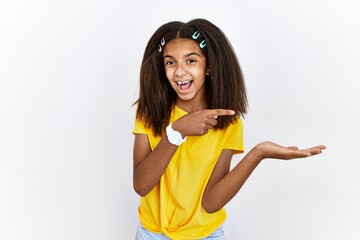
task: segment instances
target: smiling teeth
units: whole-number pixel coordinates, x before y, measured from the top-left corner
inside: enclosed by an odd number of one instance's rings
[[[184,85],[190,83],[192,81],[186,81],[182,82],[177,82],[178,85]]]

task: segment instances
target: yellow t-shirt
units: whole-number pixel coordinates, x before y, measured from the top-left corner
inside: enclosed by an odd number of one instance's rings
[[[186,141],[180,145],[171,160],[165,172],[162,176],[159,183],[155,186],[149,194],[141,198],[138,210],[141,224],[150,231],[157,233],[162,233],[174,240],[197,239],[203,238],[209,235],[214,231],[225,221],[226,215],[225,209],[222,209],[217,212],[210,214],[204,210],[201,203],[204,190],[217,161],[223,149],[231,149],[238,153],[243,152],[243,132],[241,119],[239,117],[237,123],[230,125],[226,130],[211,130],[203,136],[188,136]],[[154,137],[150,129],[146,129],[142,122],[136,121],[133,134],[146,134],[148,137],[152,151],[161,139],[160,137]],[[175,106],[171,114],[170,122],[173,122],[188,113]]]

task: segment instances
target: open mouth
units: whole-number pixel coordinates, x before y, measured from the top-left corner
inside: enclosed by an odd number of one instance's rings
[[[180,89],[181,90],[185,90],[189,89],[193,81],[191,80],[189,81],[177,82],[177,84]]]

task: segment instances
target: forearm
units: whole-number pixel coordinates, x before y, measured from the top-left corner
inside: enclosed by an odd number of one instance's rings
[[[154,149],[136,166],[134,166],[134,170],[133,183],[135,191],[140,195],[143,196],[147,195],[154,187],[159,181],[161,177],[165,171],[172,157],[176,151],[178,147],[169,143],[165,135],[160,141]],[[136,153],[133,154],[136,156]]]
[[[221,178],[222,179],[210,186],[209,190],[204,193],[202,204],[206,211],[211,212],[216,212],[226,205],[236,194],[241,188],[253,171],[262,160],[268,158],[288,160],[293,159],[310,157],[321,153],[327,147],[321,145],[301,150],[294,146],[286,147],[267,141],[256,145],[240,162],[239,162],[235,168]]]
[[[256,148],[253,148],[228,174],[218,182],[212,186],[206,194],[204,194],[202,204],[206,211],[210,213],[218,211],[222,208],[234,197],[244,184],[251,174],[261,161],[262,159],[257,153]]]

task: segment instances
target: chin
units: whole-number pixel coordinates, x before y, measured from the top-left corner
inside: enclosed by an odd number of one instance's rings
[[[187,96],[182,95],[178,95],[179,98],[184,101],[188,101],[193,99],[195,97],[192,95],[185,95]]]

